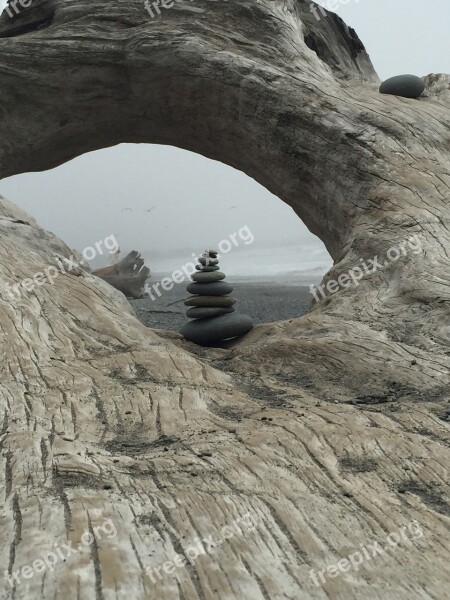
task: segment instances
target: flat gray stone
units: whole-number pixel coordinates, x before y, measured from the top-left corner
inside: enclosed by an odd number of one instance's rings
[[[229,284],[225,282],[221,281],[210,283],[196,283],[198,282],[190,283],[187,287],[187,291],[190,293],[195,295],[222,296],[229,294],[233,291],[233,287]]]
[[[218,264],[219,262],[217,258],[205,257],[202,256],[198,258],[198,261],[201,265],[206,266],[213,266]]]
[[[198,344],[206,344],[237,337],[243,335],[253,328],[253,320],[248,316],[237,313],[233,313],[217,317],[195,320],[188,323],[183,326],[180,331],[184,338]]]
[[[198,271],[205,272],[210,272],[219,270],[220,268],[218,265],[214,266],[208,266],[196,265],[195,267]]]
[[[422,94],[425,89],[425,82],[420,78],[414,75],[400,75],[390,78],[382,83],[379,89],[380,93],[385,94],[395,95],[408,98],[417,98]]]
[[[193,307],[186,311],[186,316],[193,319],[198,319],[209,318],[219,316],[230,313],[235,311],[235,307]]]
[[[187,306],[202,307],[228,307],[232,306],[236,303],[236,299],[231,296],[202,296],[196,295],[189,298],[183,303]]]
[[[220,271],[215,271],[213,272],[200,272],[192,274],[192,280],[196,282],[206,283],[210,283],[219,281],[225,279],[225,274]]]

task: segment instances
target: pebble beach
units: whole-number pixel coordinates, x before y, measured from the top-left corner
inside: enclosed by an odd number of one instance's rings
[[[303,315],[308,311],[312,298],[309,288],[303,285],[288,284],[281,281],[264,282],[257,279],[251,279],[235,281],[230,277],[230,282],[233,286],[233,295],[238,301],[239,312],[250,315],[256,324],[291,319]],[[148,297],[142,299],[130,301],[140,321],[147,326],[152,328],[177,330],[190,320],[186,317],[186,308],[183,301],[190,295],[186,292],[187,282],[175,285],[171,291],[164,291],[160,297],[155,296],[154,300]],[[152,284],[160,278],[152,278]]]

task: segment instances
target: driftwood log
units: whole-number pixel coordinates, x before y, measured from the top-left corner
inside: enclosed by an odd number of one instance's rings
[[[120,291],[126,296],[131,298],[138,299],[144,297],[145,293],[145,284],[150,275],[150,269],[144,265],[144,260],[137,251],[132,251],[123,259],[114,264],[94,270],[93,275],[99,277]]]
[[[378,94],[378,78],[358,36],[331,12],[318,20],[305,0],[247,0],[178,2],[152,19],[141,0],[35,0],[12,20],[5,12],[0,21],[0,177],[52,168],[84,152],[124,142],[169,144],[194,151],[244,171],[288,204],[329,249],[335,264],[324,280],[334,292],[319,298],[310,313],[292,321],[258,326],[240,342],[222,350],[197,350],[170,333],[165,337],[143,327],[129,311],[122,295],[87,273],[65,275],[13,300],[5,286],[32,275],[59,255],[71,256],[64,244],[10,207],[1,206],[0,374],[2,487],[0,566],[6,573],[0,598],[110,599],[114,598],[197,599],[442,599],[450,586],[448,461],[450,380],[450,76],[428,75],[425,96],[417,101]],[[415,522],[424,535],[365,559],[343,572],[333,566],[376,541],[384,548],[388,537]],[[334,280],[377,257],[387,264],[354,284],[335,288]],[[38,572],[23,570],[51,550],[72,543],[77,551]],[[93,535],[106,520],[112,521],[116,535]],[[174,563],[196,543],[202,554]],[[414,237],[421,247],[417,253],[405,244]],[[95,542],[85,546],[79,541],[90,531]],[[403,244],[399,260],[385,258]]]

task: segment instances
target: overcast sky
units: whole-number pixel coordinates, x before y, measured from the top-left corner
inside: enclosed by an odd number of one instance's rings
[[[80,250],[113,233],[117,235],[122,248],[173,255],[176,250],[185,249],[200,250],[206,246],[213,246],[246,224],[255,236],[254,248],[270,246],[277,250],[287,244],[291,246],[291,259],[300,267],[311,267],[310,258],[325,272],[331,263],[322,243],[309,232],[289,207],[247,176],[225,165],[179,149],[150,145],[122,145],[82,156],[51,171],[16,176],[0,181],[0,194],[23,207],[43,225],[63,238],[69,245]],[[350,0],[346,3],[335,0],[320,0],[320,4],[328,8],[338,6],[335,10],[356,30],[365,45],[382,80],[399,73],[414,73],[420,76],[433,72],[450,72],[449,32],[450,10],[449,0]],[[249,248],[248,270],[252,271],[252,253]],[[240,253],[241,259],[245,261],[245,253]],[[7,2],[0,0],[0,8]]]

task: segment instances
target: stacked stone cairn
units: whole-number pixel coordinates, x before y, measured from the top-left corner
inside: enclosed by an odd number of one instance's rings
[[[236,313],[235,308],[236,299],[230,295],[233,290],[232,286],[224,281],[226,275],[219,270],[218,252],[214,250],[206,250],[198,259],[197,272],[192,275],[192,282],[187,286],[187,290],[192,296],[187,299],[184,304],[189,307],[186,314],[192,320],[183,326],[180,331],[184,338],[200,345],[206,345],[240,336],[252,329],[253,321],[249,316]]]

